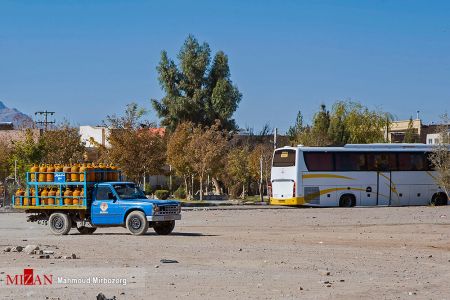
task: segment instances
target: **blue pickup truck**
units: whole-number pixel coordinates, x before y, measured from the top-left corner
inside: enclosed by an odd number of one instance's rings
[[[55,178],[59,178],[57,182],[39,182],[37,171],[32,177],[27,172],[27,187],[22,193],[17,193],[13,198],[14,208],[23,209],[28,214],[28,221],[42,223],[48,225],[52,233],[59,235],[67,235],[72,228],[76,228],[80,234],[93,234],[97,228],[119,226],[125,227],[134,235],[144,235],[151,226],[158,235],[169,235],[175,227],[175,221],[181,219],[181,207],[180,202],[171,200],[164,200],[148,199],[137,185],[131,182],[117,181],[104,181],[100,178],[108,178],[108,176],[96,176],[99,180],[95,182],[85,181],[66,181],[65,178],[69,178],[68,174],[55,174]],[[84,172],[84,176],[80,178],[93,178]],[[35,177],[34,181],[28,180]]]

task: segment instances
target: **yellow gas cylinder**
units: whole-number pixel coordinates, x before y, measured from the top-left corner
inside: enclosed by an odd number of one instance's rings
[[[79,182],[80,180],[80,174],[78,173],[80,169],[79,165],[78,164],[74,164],[73,166],[72,164],[71,170],[72,174],[71,172],[71,181],[74,182]]]
[[[63,170],[64,173],[65,171],[65,178],[67,182],[70,182],[71,180],[71,166],[69,165],[64,165]]]
[[[25,191],[20,188],[16,191],[15,196],[15,204],[16,206],[20,206],[20,202],[25,193]]]
[[[95,180],[93,180],[97,182],[101,181],[102,177],[101,169],[100,167],[100,163],[99,165],[95,165],[94,163],[93,168],[94,172],[95,170],[95,174],[94,176]]]
[[[63,172],[63,166],[59,165],[61,164],[56,164],[55,167],[55,172]]]
[[[36,196],[35,198],[36,194],[35,189],[30,189],[31,193],[31,198],[32,196],[31,201],[31,205],[34,206],[36,205]]]
[[[81,192],[77,186],[73,192],[73,205],[78,205],[80,204],[80,200],[79,195],[80,197]]]
[[[71,188],[66,188],[66,189],[64,193],[64,197],[70,197],[74,194],[73,193],[70,189]],[[73,203],[73,199],[71,198],[64,198],[64,205],[71,205]]]
[[[106,170],[107,170],[106,172],[107,176],[106,180],[107,178],[107,181],[113,181],[113,174],[112,170],[111,165],[106,165]]]
[[[46,176],[46,181],[48,182],[52,182],[54,181],[54,177],[55,167],[52,165],[48,165],[47,168],[47,172],[48,172]]]
[[[93,169],[92,164],[88,163],[86,167],[86,181],[90,182],[94,181],[93,175],[94,175],[92,171],[93,171]]]
[[[45,164],[41,164],[39,168],[38,179],[39,182],[45,182],[46,180],[46,176],[45,172],[47,171],[47,168]]]
[[[48,204],[48,193],[49,193],[47,189],[48,188],[44,188],[40,193],[41,199],[40,197],[41,205],[45,205]]]
[[[54,198],[56,195],[56,190],[55,192],[54,188],[51,188],[49,192],[48,193],[47,204],[52,205],[56,204],[55,203],[55,198]]]
[[[33,165],[30,169],[31,174],[30,175],[31,178],[29,179],[32,181],[36,181],[36,173],[34,173],[39,171],[39,166],[38,168],[37,164],[33,164]]]
[[[28,190],[26,191],[25,191],[23,200],[23,204],[24,206],[28,206],[30,202],[29,199],[30,191]]]
[[[61,204],[60,200],[62,197],[61,190],[58,186],[56,193],[55,204],[59,205]]]
[[[80,167],[79,169],[80,175],[79,181],[82,182],[86,179],[85,178],[84,172],[85,172],[87,167],[86,164],[87,163],[83,163]]]
[[[111,170],[113,171],[112,174],[112,181],[119,181],[119,175],[118,168],[116,166],[112,165],[111,166]]]

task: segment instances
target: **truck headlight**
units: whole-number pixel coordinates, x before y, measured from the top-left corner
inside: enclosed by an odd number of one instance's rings
[[[158,213],[160,209],[158,205],[154,204],[153,205],[153,214],[154,214]]]
[[[181,205],[178,205],[177,208],[177,213],[180,214],[181,212]]]

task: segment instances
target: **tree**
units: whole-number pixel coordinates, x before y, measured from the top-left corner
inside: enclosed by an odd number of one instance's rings
[[[191,138],[186,151],[189,153],[191,162],[192,170],[199,178],[200,188],[200,200],[203,200],[203,183],[206,175],[216,176],[220,169],[223,156],[225,155],[227,146],[226,133],[220,129],[220,124],[216,123],[210,127],[205,128],[200,125],[194,126],[193,129]]]
[[[442,121],[442,125],[438,127],[439,139],[439,143],[435,147],[430,157],[431,162],[434,166],[437,172],[437,176],[435,178],[436,182],[442,189],[446,195],[448,200],[450,189],[450,138],[450,120],[447,114],[445,114],[441,117]]]
[[[189,151],[187,151],[191,142],[194,124],[190,122],[185,122],[180,124],[176,129],[170,136],[167,145],[167,161],[172,167],[175,171],[177,175],[182,177],[184,179],[185,189],[188,193],[188,199],[191,199],[192,196],[189,187],[189,179],[193,174],[193,169]]]
[[[262,143],[256,145],[249,155],[249,170],[251,177],[254,181],[259,183],[261,174],[260,165],[260,161],[262,158],[263,184],[265,183],[267,188],[270,179],[271,167],[272,163],[273,147],[271,144],[266,143]],[[264,187],[260,186],[260,191],[262,191]]]
[[[84,144],[82,143],[78,128],[72,127],[66,122],[55,129],[51,130],[45,131],[41,137],[40,142],[42,144],[43,156],[43,162],[54,164],[57,163],[65,163],[82,161],[85,148]]]
[[[166,51],[162,51],[160,63],[157,68],[159,76],[159,83],[165,94],[161,100],[152,99],[152,104],[158,115],[162,120],[161,124],[173,132],[180,123],[188,121],[205,126],[213,126],[216,120],[220,121],[221,126],[226,129],[235,129],[236,125],[232,117],[237,108],[242,96],[238,89],[231,81],[228,63],[228,57],[221,51],[216,53],[211,65],[210,49],[208,43],[199,44],[195,37],[189,34],[178,54],[179,65],[169,58]]]
[[[289,138],[290,141],[292,142],[296,141],[298,137],[304,129],[303,118],[301,111],[298,111],[296,118],[295,124],[288,129],[287,134]]]
[[[5,141],[0,141],[0,184],[2,183],[9,174],[10,164],[9,166],[10,161],[9,161],[12,154],[12,148],[10,144]]]
[[[228,152],[226,160],[227,162],[225,170],[228,178],[228,183],[232,188],[232,194],[234,194],[236,185],[242,187],[242,191],[241,196],[244,200],[246,191],[245,188],[248,184],[251,178],[250,171],[249,160],[250,152],[247,146],[242,146],[240,147],[236,147],[232,149]]]
[[[320,107],[320,112],[316,113],[313,119],[313,124],[311,130],[312,139],[314,139],[313,146],[325,146],[330,144],[328,135],[328,131],[330,124],[330,118],[329,111],[326,110],[326,107],[323,103]]]
[[[15,164],[17,167],[17,171],[19,184],[23,186],[26,181],[26,172],[28,171],[32,164],[41,162],[45,154],[43,144],[40,139],[35,137],[31,129],[26,129],[24,132],[24,136],[23,140],[13,142],[12,151],[9,160],[10,172],[13,173]]]
[[[418,141],[418,137],[414,128],[413,127],[413,121],[412,117],[410,117],[407,130],[405,131],[404,142],[405,143],[417,143]]]
[[[155,129],[152,123],[146,122],[142,123],[141,119],[146,112],[136,104],[132,103],[127,105],[124,116],[108,116],[105,122],[111,130],[110,135],[108,139],[111,146],[106,152],[105,160],[116,165],[133,181],[140,182],[144,174],[154,175],[161,174],[165,162],[166,146],[165,139],[161,131]]]

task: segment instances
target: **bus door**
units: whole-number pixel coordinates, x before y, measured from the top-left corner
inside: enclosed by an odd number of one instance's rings
[[[383,172],[384,171],[380,171],[378,172],[377,173],[377,205],[390,205],[391,197],[392,182],[391,181],[391,172],[387,171]]]

